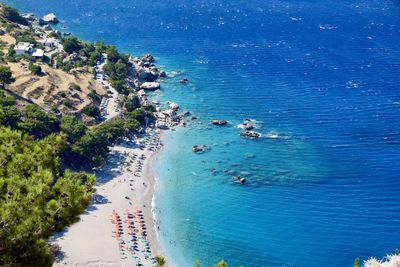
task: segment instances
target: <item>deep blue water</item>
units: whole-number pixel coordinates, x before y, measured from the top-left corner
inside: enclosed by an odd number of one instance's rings
[[[396,1],[342,1],[280,1],[233,0],[229,1],[175,1],[99,0],[43,1],[6,0],[23,11],[31,11],[41,15],[54,11],[63,21],[59,27],[89,41],[103,40],[136,55],[151,51],[168,71],[182,70],[184,74],[164,81],[162,94],[156,97],[162,100],[173,100],[199,117],[198,121],[167,135],[166,147],[156,164],[156,172],[159,179],[157,198],[157,219],[161,221],[162,241],[169,245],[168,256],[180,266],[192,266],[197,258],[204,267],[224,258],[233,266],[352,266],[354,258],[382,257],[400,246],[400,14],[400,3]],[[263,138],[259,140],[244,140],[233,126],[246,118],[253,118],[259,122],[259,131],[265,134],[278,134],[278,138]],[[232,183],[232,175],[248,171],[248,185],[239,186]],[[212,151],[201,155],[192,154],[190,147],[195,144],[207,144]],[[230,126],[223,128],[210,127],[208,121],[213,118],[229,119]],[[178,83],[184,76],[191,80],[187,86]]]

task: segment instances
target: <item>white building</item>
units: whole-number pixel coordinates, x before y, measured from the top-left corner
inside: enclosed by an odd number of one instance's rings
[[[32,54],[33,57],[35,58],[42,59],[44,55],[44,50],[40,49],[33,49]]]
[[[59,44],[60,44],[59,40],[58,40],[54,38],[45,38],[39,41],[39,43],[40,43],[44,46],[52,48],[58,48]]]
[[[33,44],[31,44],[27,42],[19,42],[14,48],[16,55],[30,54],[31,53],[33,48]]]

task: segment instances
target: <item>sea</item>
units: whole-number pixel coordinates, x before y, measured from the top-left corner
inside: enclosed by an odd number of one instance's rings
[[[211,266],[223,258],[230,266],[261,267],[278,266],[317,267],[323,266],[338,267],[353,266],[354,258],[382,257],[400,247],[400,2],[395,0],[203,0],[117,0],[4,0],[24,12],[33,12],[40,16],[53,11],[61,21],[57,28],[88,41],[101,41],[117,45],[120,50],[138,56],[149,52],[156,57],[158,66],[167,71],[168,78],[161,81],[162,90],[151,97],[164,104],[169,100],[178,103],[182,111],[188,111],[198,119],[189,121],[188,126],[163,133],[165,146],[153,165],[157,180],[155,199],[155,212],[161,241],[166,250],[166,258],[177,267],[194,266],[196,259],[201,266]],[[249,140],[241,136],[237,126],[245,119],[253,119],[262,138]],[[207,145],[211,150],[202,154],[192,153],[192,145]],[[211,119],[223,119],[229,121],[226,127],[211,126]],[[233,177],[238,175],[245,177],[247,181],[243,186],[234,182]],[[179,82],[184,78],[190,80],[186,85]]]

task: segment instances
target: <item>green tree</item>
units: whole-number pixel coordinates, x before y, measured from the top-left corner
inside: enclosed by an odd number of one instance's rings
[[[154,120],[154,116],[152,113],[152,112],[146,110],[145,108],[141,107],[142,108],[137,108],[130,112],[129,112],[126,114],[127,118],[134,119],[138,121],[141,125],[145,125],[147,120]]]
[[[74,52],[78,52],[82,47],[80,43],[77,38],[73,36],[68,36],[70,37],[66,37],[63,41],[63,45],[65,52],[69,53],[70,54]]]
[[[20,112],[15,105],[15,99],[13,96],[9,96],[4,93],[5,92],[0,90],[0,123],[1,125],[10,126],[10,127],[15,128],[17,124],[21,119],[21,114]]]
[[[165,261],[164,257],[160,256],[155,256],[155,259],[157,263],[157,267],[161,267],[165,265]]]
[[[226,261],[222,260],[220,262],[214,265],[214,267],[228,267],[228,265],[224,262]]]
[[[60,131],[59,125],[60,127],[60,122],[58,118],[52,115],[48,114],[42,110],[37,106],[32,104],[26,106],[23,112],[24,117],[22,121],[18,123],[18,128],[27,133],[37,138],[42,138],[52,133]]]
[[[9,6],[3,4],[2,11],[3,14],[5,18],[6,18],[12,22],[19,23],[19,24],[28,25],[28,21],[19,14],[18,10]]]
[[[360,261],[358,257],[357,257],[354,262],[354,265],[352,266],[356,267],[360,267]]]
[[[129,129],[127,128],[126,121],[120,119],[104,123],[93,128],[84,135],[72,145],[70,154],[66,157],[73,159],[77,163],[85,163],[91,166],[99,166],[103,164],[109,152],[109,147],[116,141],[120,138],[129,135]]]
[[[30,70],[33,75],[37,75],[38,76],[42,74],[42,69],[40,65],[36,65],[32,63],[29,63],[28,69]]]
[[[95,176],[84,173],[75,173],[68,171],[60,173],[58,153],[66,145],[66,137],[62,135],[51,135],[41,140],[34,141],[20,132],[11,130],[0,126],[0,246],[1,250],[0,257],[0,266],[52,266],[52,258],[47,246],[47,240],[54,231],[58,231],[78,219],[78,215],[83,212],[90,200],[95,182]]]
[[[92,104],[89,105],[84,107],[82,110],[83,113],[89,116],[96,118],[100,117],[101,115],[100,109],[96,106]]]
[[[131,92],[130,91],[125,81],[119,80],[113,80],[112,82],[112,86],[117,92],[121,94],[127,95]]]
[[[10,84],[14,82],[16,80],[12,77],[12,73],[9,67],[7,66],[0,66],[0,81],[2,88],[6,88],[5,87],[6,84]]]
[[[66,134],[69,142],[73,143],[83,136],[86,132],[86,126],[74,116],[72,115],[66,115],[61,118],[61,122],[60,126],[61,130],[62,131]]]
[[[21,114],[17,107],[13,106],[2,106],[4,107],[0,107],[0,124],[5,126],[9,126],[13,128],[16,128],[17,124],[21,121]]]
[[[107,58],[109,61],[114,63],[117,62],[120,57],[120,55],[117,49],[114,45],[111,45],[107,47],[105,53],[107,54]]]
[[[102,54],[99,50],[96,49],[96,50],[90,53],[89,60],[89,65],[94,66],[96,65],[97,61],[101,60]]]

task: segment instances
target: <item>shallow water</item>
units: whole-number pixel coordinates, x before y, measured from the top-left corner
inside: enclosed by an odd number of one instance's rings
[[[6,2],[41,15],[53,11],[62,19],[61,28],[87,40],[100,40],[118,45],[122,50],[136,55],[146,52],[153,53],[168,71],[181,70],[182,74],[164,81],[162,95],[154,96],[162,101],[173,100],[200,118],[188,126],[169,133],[165,149],[156,165],[160,190],[156,197],[163,242],[169,245],[168,254],[181,266],[191,266],[197,258],[204,267],[224,258],[233,266],[351,266],[355,257],[383,256],[399,247],[400,227],[400,94],[399,3],[395,1],[228,1],[155,1],[119,0],[26,1],[16,0]],[[257,119],[260,132],[267,136],[259,140],[242,139],[235,126],[245,118]],[[192,154],[191,146],[204,143],[212,148],[209,152],[199,155]],[[242,187],[233,183],[232,177],[241,172],[246,175],[248,183]],[[229,120],[228,127],[212,127],[208,122],[214,118]],[[189,78],[189,85],[179,84],[181,78]]]

